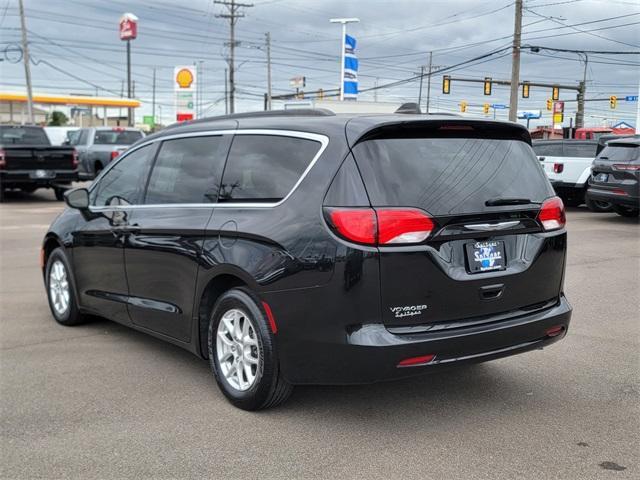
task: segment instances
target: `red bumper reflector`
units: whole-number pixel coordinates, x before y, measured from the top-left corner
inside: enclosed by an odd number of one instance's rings
[[[417,366],[427,364],[431,362],[435,358],[435,354],[429,354],[427,355],[419,356],[415,357],[411,357],[403,360],[398,363],[397,367],[404,367]]]
[[[554,337],[560,335],[564,330],[564,326],[558,325],[560,326],[555,326],[550,328],[546,330],[545,334],[549,337]]]
[[[277,334],[277,326],[272,311],[270,307],[266,302],[262,302],[262,304],[268,319],[269,325],[273,334]]]

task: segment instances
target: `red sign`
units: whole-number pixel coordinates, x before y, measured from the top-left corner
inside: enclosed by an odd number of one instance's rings
[[[193,120],[194,116],[193,113],[178,113],[176,117],[176,118],[178,122],[182,122],[186,121]]]
[[[133,14],[129,13],[125,13],[120,19],[119,24],[119,34],[121,40],[131,40],[137,38],[137,28],[138,18]]]
[[[558,101],[553,103],[553,112],[556,113],[562,113],[564,110],[564,101]]]

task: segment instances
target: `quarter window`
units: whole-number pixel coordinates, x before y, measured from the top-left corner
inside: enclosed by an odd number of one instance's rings
[[[154,147],[150,144],[130,153],[117,162],[101,177],[96,186],[92,191],[92,205],[99,206],[118,205],[137,204],[141,202],[142,193],[153,156]]]
[[[293,188],[320,149],[321,145],[318,141],[301,138],[270,135],[235,135],[225,169],[220,190],[219,202],[272,202],[281,200],[286,197]]]
[[[228,147],[228,137],[218,136],[202,136],[163,141],[150,177],[145,204],[194,203],[203,203],[216,202],[225,158]]]

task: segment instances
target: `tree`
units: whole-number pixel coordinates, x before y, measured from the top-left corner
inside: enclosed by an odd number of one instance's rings
[[[66,125],[69,119],[68,118],[63,112],[59,111],[56,111],[52,112],[51,117],[48,124],[50,126],[62,126]]]

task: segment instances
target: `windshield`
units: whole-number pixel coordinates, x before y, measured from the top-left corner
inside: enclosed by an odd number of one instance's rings
[[[392,138],[361,142],[353,150],[373,206],[412,206],[421,208],[433,215],[465,214],[489,211],[495,211],[495,207],[486,205],[486,201],[503,198],[525,198],[534,203],[541,202],[554,194],[530,146],[523,141],[513,140],[474,138]]]
[[[50,141],[43,128],[38,127],[22,127],[0,126],[0,144],[7,145],[50,145]]]
[[[639,145],[618,143],[619,144],[610,144],[603,149],[599,156],[599,159],[604,160],[608,160],[620,162],[630,162],[639,159],[640,147]]]
[[[100,130],[95,132],[94,144],[113,145],[130,145],[142,138],[142,133],[138,131],[126,130]]]

